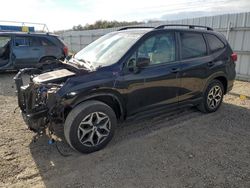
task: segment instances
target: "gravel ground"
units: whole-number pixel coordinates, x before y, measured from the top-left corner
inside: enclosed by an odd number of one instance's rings
[[[230,95],[225,96],[223,104],[217,113],[209,114],[203,114],[193,108],[189,109],[182,109],[145,120],[136,120],[121,124],[118,128],[114,138],[106,148],[93,154],[83,155],[73,151],[63,141],[49,146],[47,137],[42,137],[36,142],[31,142],[34,134],[26,129],[25,125],[19,113],[13,113],[17,103],[13,90],[11,78],[15,74],[1,74],[0,79],[0,165],[0,187],[198,187],[250,187],[250,100]],[[234,92],[250,92],[250,83],[236,82]],[[58,152],[57,148],[68,156],[63,156]]]
[[[231,92],[233,94],[237,94],[244,95],[248,97],[250,100],[250,82],[236,81],[235,80],[234,86]]]

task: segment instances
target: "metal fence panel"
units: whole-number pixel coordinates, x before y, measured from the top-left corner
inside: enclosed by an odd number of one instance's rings
[[[246,51],[250,51],[250,29],[249,31],[245,31],[245,33],[243,43],[243,49],[242,50]]]

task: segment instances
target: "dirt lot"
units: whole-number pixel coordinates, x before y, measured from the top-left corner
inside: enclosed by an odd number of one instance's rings
[[[250,99],[241,99],[234,95],[227,95],[222,106],[218,112],[211,114],[203,114],[194,109],[181,109],[173,113],[169,113],[145,120],[138,120],[122,124],[118,127],[115,137],[105,149],[89,155],[83,155],[73,151],[63,142],[49,145],[46,137],[39,139],[36,143],[32,142],[33,133],[27,130],[24,123],[19,114],[13,112],[17,105],[13,90],[11,86],[13,74],[1,74],[0,79],[0,112],[1,116],[0,123],[0,187],[198,187],[250,187]],[[241,91],[250,95],[250,83],[237,82],[234,92]],[[70,156],[64,157],[59,153],[56,147],[65,154]]]

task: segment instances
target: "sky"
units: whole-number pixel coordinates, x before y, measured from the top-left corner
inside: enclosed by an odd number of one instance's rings
[[[46,23],[50,31],[71,29],[75,25],[84,25],[88,23],[91,24],[98,20],[136,21],[159,20],[166,20],[188,18],[200,16],[208,16],[217,14],[241,12],[250,12],[250,0],[104,0],[29,0],[5,0],[1,2],[0,21],[18,21],[42,23]]]

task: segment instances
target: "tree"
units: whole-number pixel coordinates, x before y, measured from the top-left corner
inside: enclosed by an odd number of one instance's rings
[[[83,30],[84,29],[82,25],[78,24],[80,25],[74,26],[73,25],[73,30],[76,31]]]
[[[80,25],[80,24],[77,26],[73,26],[73,30],[77,31],[82,30],[100,29],[108,28],[119,27],[133,25],[143,24],[144,22],[131,21],[133,22],[121,21],[123,22],[114,21],[99,20],[97,21],[93,24],[87,24],[84,26]]]

